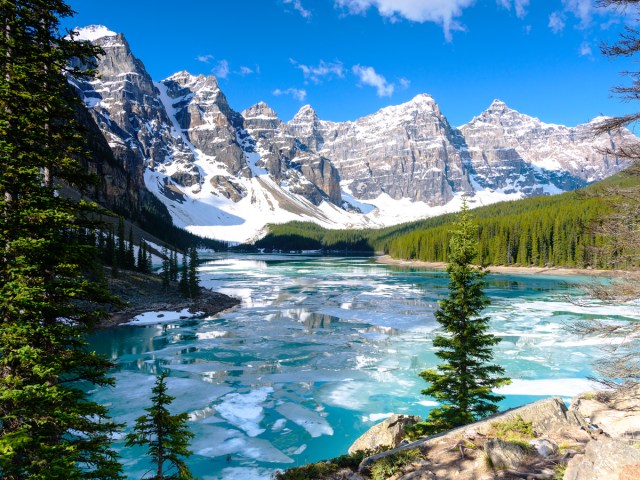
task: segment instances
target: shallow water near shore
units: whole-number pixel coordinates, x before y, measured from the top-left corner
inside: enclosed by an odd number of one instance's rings
[[[438,300],[448,293],[446,272],[379,264],[373,258],[348,258],[250,255],[238,257],[220,255],[201,265],[202,285],[243,299],[242,307],[213,318],[181,320],[141,326],[122,326],[98,332],[90,338],[92,346],[118,363],[115,388],[92,391],[93,399],[108,405],[114,418],[131,426],[150,404],[149,398],[155,375],[162,369],[169,370],[169,393],[175,397],[174,412],[189,412],[191,430],[195,433],[189,465],[196,477],[207,479],[268,479],[277,468],[286,468],[343,454],[358,436],[391,413],[427,414],[435,403],[419,393],[426,386],[417,373],[437,364],[431,342],[437,326],[433,315]],[[487,311],[492,332],[503,338],[494,355],[514,382],[502,390],[506,397],[501,406],[508,408],[553,395],[567,398],[591,387],[587,377],[592,373],[591,364],[611,340],[578,338],[567,333],[564,325],[587,318],[640,319],[640,311],[635,305],[587,309],[575,305],[567,298],[575,298],[585,277],[518,275],[488,275],[486,291],[493,303]],[[127,478],[140,478],[149,468],[141,449],[124,449],[122,442],[115,443],[125,462]]]

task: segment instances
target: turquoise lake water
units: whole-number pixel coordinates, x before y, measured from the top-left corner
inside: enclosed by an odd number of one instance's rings
[[[116,388],[92,391],[93,399],[109,406],[112,416],[130,427],[150,404],[149,398],[156,374],[162,369],[169,370],[169,393],[177,398],[173,405],[175,412],[189,412],[191,430],[195,433],[189,465],[195,475],[204,479],[247,480],[272,478],[273,471],[343,454],[358,436],[391,413],[427,414],[434,402],[419,393],[426,386],[417,373],[437,364],[431,342],[436,326],[433,314],[438,299],[447,294],[447,273],[377,264],[372,258],[345,258],[256,255],[239,257],[219,256],[201,265],[202,286],[242,298],[242,307],[214,318],[181,320],[141,326],[122,326],[98,332],[90,338],[93,348],[117,362]],[[581,308],[572,302],[584,277],[488,275],[486,291],[493,303],[487,311],[493,333],[503,338],[494,355],[514,382],[500,391],[505,394],[504,409],[556,394],[564,399],[592,387],[586,378],[609,340],[571,336],[564,326],[585,318],[639,319],[637,307]],[[127,478],[140,478],[149,468],[141,449],[124,449],[120,441],[114,445],[123,455]]]

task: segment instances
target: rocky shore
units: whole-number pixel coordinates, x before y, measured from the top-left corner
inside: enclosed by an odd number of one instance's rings
[[[105,328],[115,326],[132,320],[135,316],[145,312],[162,310],[179,311],[187,308],[190,312],[202,312],[202,316],[210,316],[240,305],[240,300],[202,287],[198,296],[192,299],[186,298],[180,293],[177,283],[173,282],[167,289],[163,288],[161,278],[157,275],[128,271],[120,271],[117,277],[110,276],[108,281],[110,291],[121,299],[124,305],[108,309],[108,316],[98,327]]]
[[[373,427],[355,442],[349,450],[351,458],[356,458],[359,451],[386,451],[361,458],[352,468],[338,468],[346,463],[343,458],[322,463],[322,467],[315,466],[315,471],[327,471],[326,475],[305,477],[301,467],[279,474],[278,479],[285,480],[300,478],[330,480],[453,480],[640,480],[640,387],[619,393],[589,392],[574,398],[568,409],[560,398],[549,398],[501,413],[480,421],[440,434],[411,442],[402,439],[404,425],[413,423],[418,419],[410,416],[395,415]]]

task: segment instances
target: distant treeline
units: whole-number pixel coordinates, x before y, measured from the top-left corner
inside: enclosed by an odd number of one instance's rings
[[[547,196],[500,203],[472,210],[478,228],[479,252],[478,263],[488,265],[550,266],[607,268],[609,264],[600,252],[605,239],[593,232],[593,224],[615,207],[598,193],[607,188],[640,184],[640,178],[627,175],[618,175],[582,190],[554,196]],[[447,261],[449,234],[456,215],[447,214],[423,220],[381,229],[341,230],[327,230],[313,223],[297,222],[269,226],[270,233],[254,245],[259,248],[289,251],[321,249],[326,252],[349,254],[356,253],[384,253],[396,258],[429,261]]]

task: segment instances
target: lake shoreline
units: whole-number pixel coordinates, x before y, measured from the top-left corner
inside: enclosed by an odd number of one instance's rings
[[[568,276],[588,276],[613,278],[640,279],[640,271],[608,270],[554,267],[533,267],[511,266],[487,266],[487,272],[497,274],[510,274]],[[409,260],[397,259],[387,255],[375,256],[376,262],[383,264],[390,265],[437,270],[446,270],[447,262],[429,262],[417,260]]]
[[[180,311],[187,309],[195,315],[198,311],[198,317],[211,316],[237,307],[242,302],[237,298],[233,297],[201,287],[199,294],[196,298],[187,298],[179,292],[178,282],[172,282],[168,288],[163,288],[161,276],[154,274],[146,274],[130,271],[120,271],[117,277],[108,277],[109,290],[123,301],[126,305],[110,307],[107,312],[107,317],[96,327],[101,328],[108,328],[129,322],[142,313],[157,311]]]

